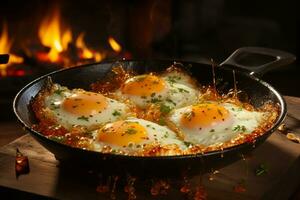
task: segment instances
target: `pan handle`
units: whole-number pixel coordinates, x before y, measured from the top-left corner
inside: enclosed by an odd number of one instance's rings
[[[261,76],[268,71],[276,68],[282,66],[287,65],[295,61],[297,57],[292,54],[282,51],[268,48],[256,47],[242,47],[233,52],[225,61],[220,64],[220,66],[227,65],[233,66],[241,69],[245,71],[250,72],[250,75]]]
[[[9,59],[9,55],[7,54],[0,54],[0,64],[4,64],[8,63]]]

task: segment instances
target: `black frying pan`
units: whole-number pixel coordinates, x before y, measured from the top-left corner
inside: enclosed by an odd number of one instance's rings
[[[82,88],[88,90],[91,83],[96,81],[105,77],[106,75],[116,63],[115,62],[99,63],[87,65],[56,71],[41,77],[26,85],[16,96],[13,105],[15,114],[26,129],[30,132],[32,136],[51,152],[52,152],[61,163],[69,163],[73,166],[75,164],[89,166],[95,166],[102,170],[110,170],[141,174],[176,174],[186,171],[195,172],[210,170],[212,168],[221,167],[239,159],[244,154],[251,151],[265,140],[279,125],[283,120],[286,114],[286,103],[282,97],[272,86],[253,75],[261,73],[279,66],[289,64],[295,60],[295,56],[281,51],[269,49],[253,47],[244,47],[236,51],[225,61],[214,69],[217,82],[217,88],[221,91],[225,92],[233,87],[233,69],[235,69],[236,80],[238,89],[246,93],[251,104],[258,107],[268,100],[280,106],[280,114],[274,126],[257,139],[251,143],[246,143],[219,151],[210,152],[202,154],[179,156],[149,157],[138,157],[108,154],[104,154],[97,152],[89,151],[64,145],[46,138],[42,134],[35,131],[31,128],[36,121],[33,113],[29,105],[30,101],[41,89],[50,75],[54,83],[55,82],[70,88]],[[130,61],[117,61],[127,69],[132,69],[138,73],[157,72],[162,71],[175,62],[173,61],[163,61],[149,60],[137,61],[134,60]],[[212,68],[210,64],[180,61],[183,67],[187,68],[191,73],[200,83],[205,85],[212,83]],[[245,66],[244,62],[252,63]],[[258,65],[257,61],[265,63]]]

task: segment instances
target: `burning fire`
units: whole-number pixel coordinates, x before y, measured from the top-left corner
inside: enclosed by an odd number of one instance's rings
[[[27,59],[25,60],[37,61],[36,63],[42,62],[49,63],[49,62],[67,67],[88,62],[99,62],[106,58],[118,57],[127,58],[131,56],[131,53],[122,50],[122,46],[113,37],[109,36],[107,42],[111,48],[104,50],[100,46],[98,50],[90,48],[90,47],[85,40],[85,33],[83,32],[78,35],[73,33],[70,27],[65,24],[62,20],[62,16],[57,6],[48,14],[42,20],[38,29],[38,37],[42,46],[48,48],[37,48],[23,47],[23,52]],[[2,30],[0,33],[0,54],[9,54],[10,56],[9,63],[4,65],[0,65],[0,76],[19,76],[24,75],[25,72],[21,65],[17,65],[9,68],[10,70],[6,68],[12,64],[23,63],[24,59],[23,58],[13,54],[10,52],[13,42],[13,38],[9,37],[7,25],[4,23]]]
[[[23,58],[16,55],[10,53],[11,45],[12,47],[13,40],[8,37],[8,32],[6,23],[4,23],[1,35],[0,36],[0,53],[7,54],[9,53],[10,55],[9,63],[4,65],[0,65],[1,75],[5,75],[5,70],[10,64],[17,63],[21,63],[23,62]]]
[[[122,47],[121,46],[113,37],[109,36],[108,41],[108,42],[113,50],[117,53],[120,53],[122,51]]]
[[[38,34],[40,40],[43,45],[50,48],[50,50],[47,56],[50,61],[52,62],[56,62],[60,60],[60,53],[67,50],[68,46],[69,43],[72,42],[72,33],[70,29],[68,28],[64,31],[62,31],[61,17],[58,9],[54,9],[52,13],[50,15],[45,17],[40,26]]]
[[[80,50],[81,50],[80,54],[80,58],[85,59],[93,59],[93,57],[96,62],[99,62],[105,58],[105,53],[96,52],[87,48],[86,43],[85,45],[84,38],[85,34],[83,33],[81,33],[76,40],[76,47]]]
[[[55,8],[50,15],[45,17],[40,26],[39,31],[39,37],[42,44],[43,45],[50,48],[49,54],[39,54],[38,56],[40,60],[54,62],[63,62],[68,65],[70,58],[66,58],[66,55],[62,55],[62,53],[67,52],[70,42],[71,44],[73,39],[72,34],[71,28],[66,28],[63,30],[61,17],[59,9]],[[77,55],[79,59],[83,60],[87,59],[89,60],[93,60],[98,62],[102,60],[106,57],[106,52],[98,52],[94,50],[88,48],[84,40],[85,35],[84,33],[80,33],[75,42],[75,45],[77,49]]]

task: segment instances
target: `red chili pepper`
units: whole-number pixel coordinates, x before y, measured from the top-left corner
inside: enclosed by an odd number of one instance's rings
[[[24,174],[28,174],[30,170],[29,165],[29,161],[27,156],[25,156],[20,152],[18,148],[17,147],[16,152],[15,167],[16,175],[17,179],[20,175]]]

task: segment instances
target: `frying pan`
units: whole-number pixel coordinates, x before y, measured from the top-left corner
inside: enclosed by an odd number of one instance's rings
[[[174,60],[124,60],[116,62],[108,62],[85,65],[67,69],[60,70],[43,76],[33,81],[24,87],[16,96],[13,103],[14,111],[18,119],[37,141],[55,155],[62,165],[80,166],[84,166],[114,173],[124,172],[132,174],[143,175],[149,175],[153,174],[156,176],[169,174],[192,173],[205,172],[209,170],[221,167],[240,159],[245,154],[251,151],[264,141],[280,124],[283,120],[286,114],[286,103],[280,94],[270,85],[257,77],[269,70],[280,66],[289,64],[295,60],[295,56],[291,54],[277,50],[257,47],[244,47],[235,51],[231,56],[214,69],[217,85],[217,89],[222,92],[226,92],[233,87],[233,69],[235,72],[235,77],[238,89],[244,92],[243,99],[247,98],[250,103],[256,107],[260,106],[265,102],[270,101],[280,106],[280,110],[278,118],[273,126],[262,135],[252,142],[248,142],[222,150],[200,154],[177,156],[145,157],[105,154],[68,146],[49,139],[32,129],[31,126],[37,122],[33,112],[29,105],[31,100],[41,89],[47,80],[47,77],[51,77],[54,82],[72,88],[82,88],[86,90],[90,89],[90,84],[102,79],[108,74],[113,66],[121,64],[124,68],[133,70],[140,74],[150,72],[161,72],[174,63]],[[212,67],[210,64],[182,61],[176,61],[177,65],[187,69],[202,85],[207,85],[212,83]],[[246,66],[245,62],[251,63]]]

